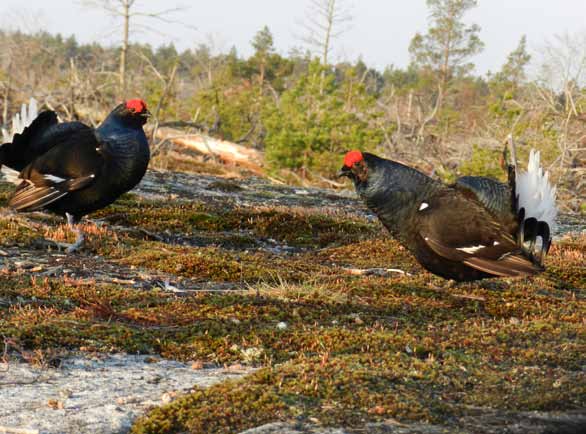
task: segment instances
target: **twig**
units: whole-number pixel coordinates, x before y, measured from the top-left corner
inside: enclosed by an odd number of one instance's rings
[[[0,434],[39,434],[39,430],[35,429],[17,428],[4,426],[0,426]]]
[[[2,364],[6,364],[6,368],[1,368],[0,372],[8,372],[9,368],[8,351],[10,341],[7,337],[3,337],[4,348],[1,360],[2,360]]]
[[[507,137],[509,144],[511,148],[511,155],[512,163],[516,174],[517,172],[517,160],[516,145],[512,134],[508,134],[510,135]]]
[[[485,302],[487,300],[483,297],[479,296],[468,295],[462,294],[453,294],[450,296],[454,298],[463,299],[477,301]]]
[[[159,125],[159,114],[165,100],[170,92],[172,86],[175,78],[179,63],[179,59],[177,59],[173,66],[168,80],[165,84],[164,90],[162,95],[159,100],[153,116],[155,120],[155,125],[152,132],[151,141],[154,143]],[[160,146],[157,146],[153,151],[153,155],[156,155],[159,150]]]
[[[364,276],[373,275],[382,277],[387,276],[392,273],[396,273],[408,276],[412,275],[400,269],[387,268],[389,269],[381,268],[371,268],[367,269],[349,268],[343,268],[346,273],[353,275]]]
[[[316,177],[316,178],[332,187],[341,188],[345,187],[346,185],[347,184],[336,182],[334,181],[326,178],[320,175],[314,174]]]

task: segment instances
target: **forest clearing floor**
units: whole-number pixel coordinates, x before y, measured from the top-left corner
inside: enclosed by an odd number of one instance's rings
[[[257,178],[235,179],[151,170],[137,189],[86,221],[87,244],[78,254],[67,255],[41,240],[74,241],[60,218],[46,214],[15,215],[4,208],[12,186],[0,182],[0,345],[0,426],[33,430],[45,433],[161,433],[308,432],[337,434],[365,432],[406,433],[544,433],[552,427],[586,426],[586,224],[583,216],[561,216],[562,229],[547,259],[547,272],[531,279],[486,281],[456,286],[425,272],[349,191],[288,187]]]

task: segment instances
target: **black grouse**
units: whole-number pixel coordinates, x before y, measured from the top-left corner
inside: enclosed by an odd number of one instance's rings
[[[59,123],[55,111],[42,111],[32,123],[19,134],[15,134],[11,142],[3,144],[0,148],[0,162],[4,175],[18,186],[9,200],[9,206],[20,212],[47,210],[66,217],[69,225],[74,227],[84,215],[105,207],[138,184],[146,172],[150,157],[148,141],[142,128],[150,114],[144,101],[136,99],[118,105],[96,129],[79,122]],[[77,241],[66,250],[73,252],[83,244],[83,233],[77,228]]]
[[[423,267],[441,277],[458,281],[470,281],[492,277],[518,277],[536,274],[544,270],[543,259],[549,249],[556,216],[555,193],[541,167],[539,153],[531,151],[527,172],[518,175],[512,166],[509,167],[509,183],[505,184],[490,178],[469,176],[461,177],[452,185],[447,185],[403,164],[358,151],[351,151],[346,154],[340,176],[348,176],[353,182],[359,195],[394,237],[413,254]]]

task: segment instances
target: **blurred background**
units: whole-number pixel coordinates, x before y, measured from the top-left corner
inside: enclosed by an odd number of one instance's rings
[[[368,150],[408,163],[447,182],[463,174],[484,174],[504,179],[501,156],[506,137],[512,133],[519,147],[519,159],[524,166],[530,148],[539,148],[554,180],[558,182],[563,211],[586,212],[586,32],[583,19],[586,14],[586,3],[580,0],[426,0],[361,0],[246,1],[218,0],[214,2],[143,0],[22,1],[4,0],[0,8],[0,121],[8,129],[13,115],[33,96],[42,108],[55,109],[63,120],[79,119],[95,126],[123,98],[145,98],[154,116],[148,131],[155,155],[152,167],[240,176],[252,174],[287,183],[344,187],[334,176],[341,163],[342,153],[353,148]]]

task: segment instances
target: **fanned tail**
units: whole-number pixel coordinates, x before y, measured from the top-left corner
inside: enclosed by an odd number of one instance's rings
[[[31,97],[28,104],[22,104],[20,113],[15,114],[13,117],[10,131],[2,127],[2,134],[4,143],[12,141],[15,134],[22,133],[27,126],[29,126],[38,115],[38,102],[32,97]]]
[[[19,172],[27,165],[37,157],[46,151],[51,144],[43,140],[43,136],[47,130],[58,123],[57,115],[52,111],[44,111],[37,115],[36,101],[27,109],[23,108],[21,116],[16,116],[13,125],[13,134],[8,141],[0,146],[0,166],[6,166]]]
[[[515,199],[519,222],[519,229],[517,237],[519,245],[531,258],[541,265],[544,257],[548,251],[551,243],[551,235],[557,229],[556,219],[558,211],[556,204],[556,187],[549,182],[549,173],[540,166],[540,152],[531,149],[527,171],[515,175]]]

